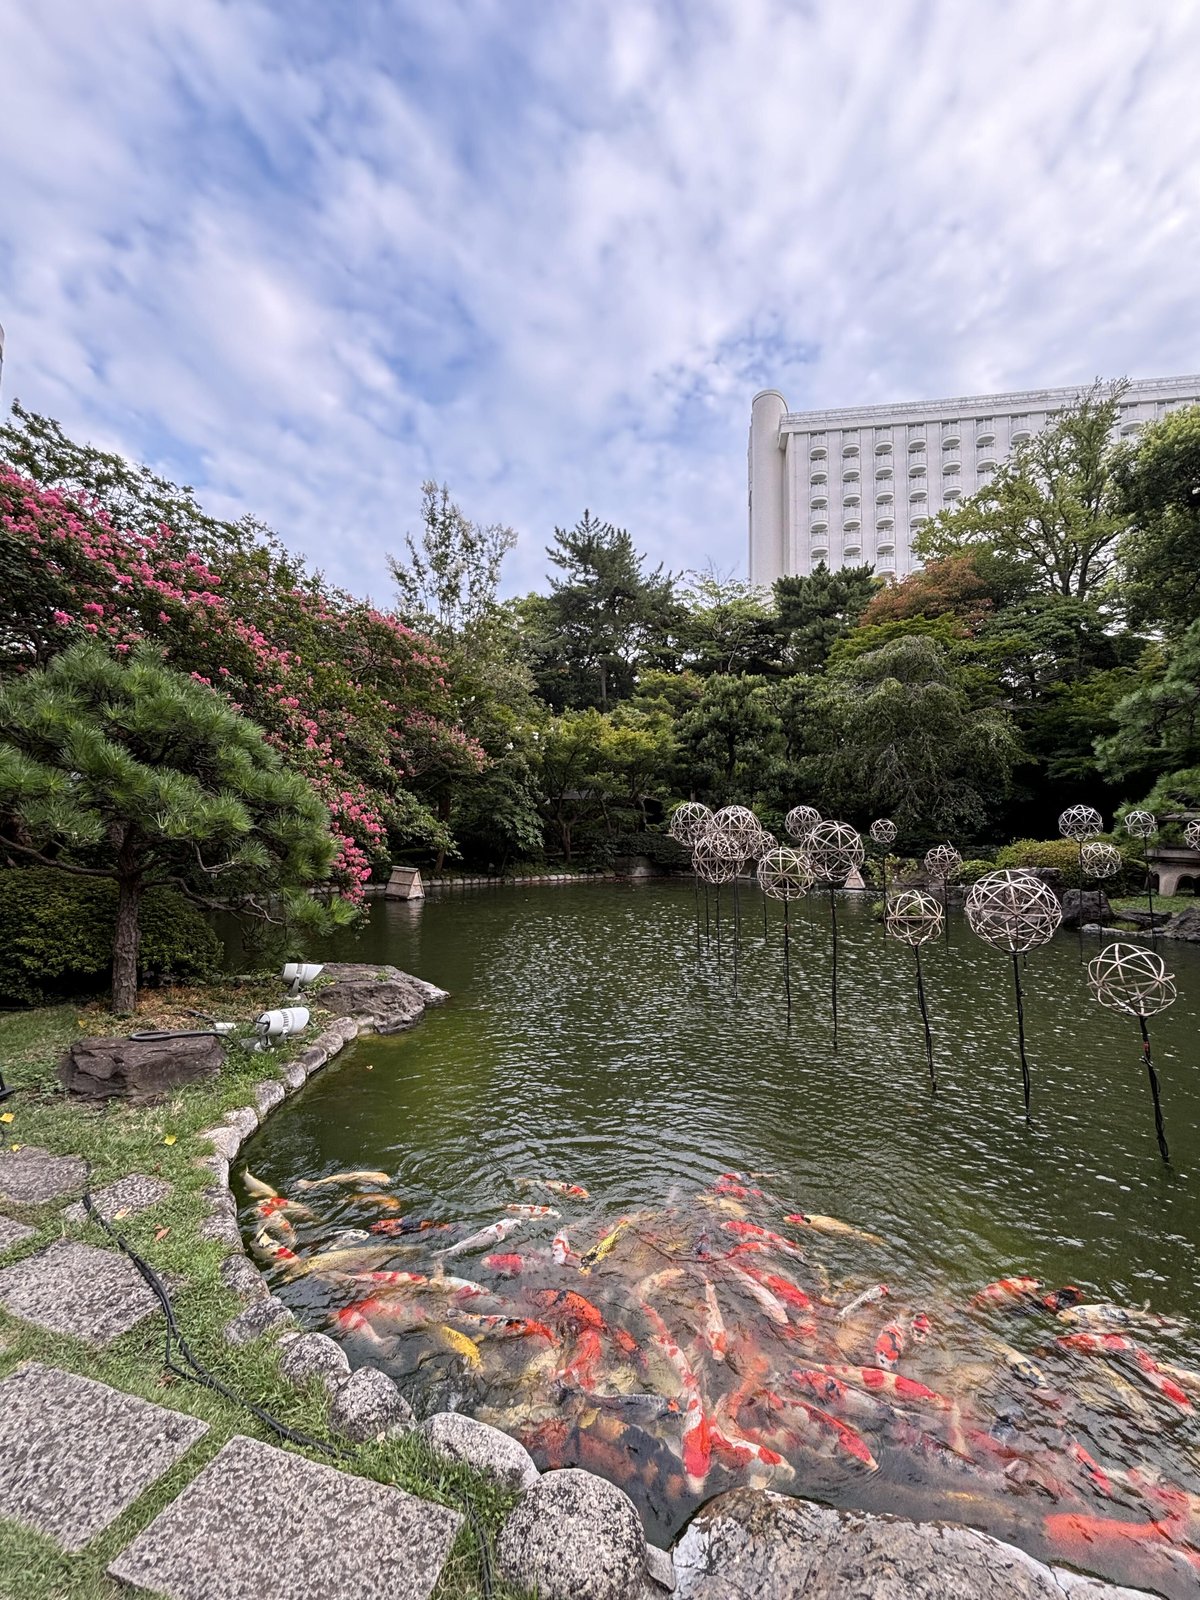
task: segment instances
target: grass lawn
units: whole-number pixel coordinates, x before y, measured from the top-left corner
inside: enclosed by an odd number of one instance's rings
[[[167,1178],[175,1192],[148,1212],[116,1223],[134,1248],[162,1273],[175,1275],[181,1286],[173,1296],[179,1327],[199,1360],[236,1393],[247,1396],[288,1426],[326,1439],[326,1396],[318,1387],[299,1393],[280,1378],[271,1336],[235,1350],[224,1343],[220,1329],[242,1307],[220,1281],[221,1246],[197,1238],[197,1227],[209,1214],[202,1192],[213,1176],[195,1163],[212,1152],[196,1135],[234,1107],[253,1103],[253,1084],[271,1076],[287,1057],[286,1045],[272,1056],[231,1049],[219,1079],[185,1089],[158,1107],[85,1109],[69,1104],[58,1086],[57,1062],[71,1038],[126,1033],[138,1028],[195,1026],[195,1010],[248,1023],[264,1008],[280,1003],[280,983],[146,992],[136,1017],[118,1020],[98,1005],[66,1005],[0,1015],[0,1068],[19,1093],[1,1105],[0,1149],[29,1144],[86,1157],[93,1189],[134,1171]],[[163,1369],[163,1321],[155,1316],[99,1352],[69,1337],[46,1334],[0,1311],[0,1378],[30,1357],[94,1378],[207,1421],[210,1431],[175,1468],[81,1554],[66,1556],[50,1541],[0,1518],[0,1595],[10,1600],[113,1600],[128,1593],[104,1577],[105,1566],[236,1433],[280,1443],[252,1414],[198,1385],[177,1379]],[[344,1468],[472,1513],[487,1538],[495,1535],[513,1500],[483,1477],[433,1456],[416,1437],[350,1449]],[[41,1207],[3,1206],[5,1214],[36,1227],[37,1235],[2,1258],[5,1266],[64,1236],[107,1244],[95,1223],[76,1227],[63,1221],[64,1200]],[[472,1600],[485,1594],[478,1539],[466,1521],[434,1600]],[[310,1002],[320,1023],[319,994]]]
[[[1174,913],[1188,909],[1200,909],[1200,897],[1189,894],[1163,897],[1155,894],[1153,903],[1155,912]],[[1138,895],[1125,895],[1115,897],[1109,901],[1112,908],[1117,913],[1128,909],[1144,911],[1149,909],[1147,897],[1144,892]]]

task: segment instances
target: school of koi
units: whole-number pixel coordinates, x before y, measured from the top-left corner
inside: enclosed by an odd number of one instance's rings
[[[654,1529],[673,1531],[695,1507],[722,1489],[751,1484],[872,1509],[964,1521],[1017,1540],[1034,1553],[1179,1597],[1200,1590],[1200,1439],[1196,1426],[1200,1374],[1150,1352],[1149,1333],[1169,1343],[1181,1327],[1147,1309],[1092,1302],[1075,1286],[1047,1287],[1031,1277],[1003,1277],[945,1312],[909,1302],[900,1288],[844,1268],[885,1241],[839,1219],[803,1212],[769,1192],[769,1175],[725,1173],[703,1191],[673,1194],[666,1208],[602,1221],[584,1211],[590,1196],[578,1185],[543,1178],[516,1180],[513,1193],[541,1191],[537,1201],[514,1199],[499,1219],[477,1229],[430,1218],[382,1172],[351,1172],[294,1184],[301,1201],[244,1174],[252,1245],[279,1291],[317,1283],[331,1334],[402,1379],[417,1410],[462,1409],[522,1440],[542,1468],[582,1465],[622,1485]],[[1153,1438],[1155,1467],[1140,1447]]]

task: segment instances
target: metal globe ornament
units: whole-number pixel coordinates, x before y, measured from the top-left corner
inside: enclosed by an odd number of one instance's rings
[[[931,875],[942,878],[944,883],[958,874],[963,864],[963,858],[955,847],[947,843],[930,848],[924,858],[925,868]]]
[[[872,822],[869,829],[870,837],[874,843],[884,847],[890,846],[895,840],[897,836],[897,829],[894,822],[886,818],[881,818]]]
[[[1158,1079],[1154,1065],[1146,1019],[1168,1008],[1177,999],[1174,978],[1167,973],[1161,956],[1140,946],[1115,941],[1106,945],[1088,965],[1088,981],[1093,997],[1105,1007],[1137,1018],[1141,1035],[1143,1063],[1146,1069],[1154,1107],[1156,1137],[1163,1162],[1169,1164],[1169,1152],[1165,1135]]]
[[[854,871],[862,866],[865,859],[865,850],[860,833],[848,824],[831,820],[819,821],[812,829],[804,843],[804,853],[808,860],[815,880],[830,887],[843,886]]]
[[[757,818],[749,808],[735,805],[722,808],[712,815],[711,830],[741,848],[741,859],[749,859],[754,843],[762,830]]]
[[[1184,830],[1184,838],[1186,843],[1190,848],[1200,850],[1200,817],[1188,822]]]
[[[1119,848],[1106,842],[1094,841],[1083,845],[1081,853],[1082,874],[1090,879],[1102,880],[1115,876],[1120,873],[1125,863]]]
[[[1063,838],[1081,843],[1094,838],[1103,830],[1103,820],[1099,811],[1087,805],[1076,805],[1066,809],[1058,818],[1058,831]]]
[[[709,807],[699,802],[687,801],[676,806],[670,816],[668,827],[669,835],[677,842],[686,846],[691,846],[700,838],[710,824],[713,813]]]
[[[760,857],[757,866],[757,881],[765,897],[782,901],[784,908],[784,972],[787,1015],[789,1028],[791,1017],[790,954],[790,902],[803,896],[813,884],[812,873],[805,857],[791,848],[775,846]]]
[[[802,843],[806,841],[813,830],[822,820],[820,813],[815,808],[805,805],[799,805],[789,810],[785,818],[785,830],[790,837]]]
[[[704,882],[716,885],[729,882],[736,877],[740,869],[741,858],[730,851],[729,842],[725,837],[710,831],[697,840],[692,849],[693,868]]]
[[[938,938],[943,923],[943,908],[937,899],[919,889],[905,889],[885,901],[885,928],[887,935],[913,948],[915,960],[918,1002],[923,1024],[928,1068],[933,1092],[938,1088],[931,1033],[924,989],[920,953],[922,945]]]
[[[1147,839],[1156,834],[1158,830],[1158,824],[1153,814],[1143,810],[1133,810],[1126,813],[1122,823],[1129,836]]]
[[[969,891],[965,905],[966,921],[974,934],[993,947],[1010,951],[1013,967],[1018,1026],[1018,1038],[1026,1118],[1030,1115],[1030,1078],[1025,1046],[1024,1016],[1020,966],[1020,955],[1049,941],[1062,922],[1063,912],[1057,898],[1044,882],[1025,872],[1003,870],[985,874]]]

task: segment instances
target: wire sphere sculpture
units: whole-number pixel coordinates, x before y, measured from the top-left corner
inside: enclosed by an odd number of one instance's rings
[[[819,811],[807,805],[800,805],[790,809],[785,818],[785,831],[794,839],[802,843],[807,840],[812,831],[822,820]]]
[[[895,841],[897,834],[896,825],[890,819],[881,818],[872,822],[869,831],[872,842],[885,847],[890,845]]]
[[[1200,817],[1189,822],[1184,829],[1184,836],[1186,844],[1193,849],[1200,849]]]
[[[1125,830],[1130,836],[1147,839],[1157,833],[1158,827],[1156,819],[1151,813],[1141,810],[1132,810],[1125,815],[1124,825]]]
[[[766,829],[760,829],[759,837],[756,842],[755,853],[756,858],[761,860],[763,856],[779,847],[779,842],[775,835]]]
[[[692,859],[693,869],[704,882],[716,885],[729,882],[740,874],[741,856],[730,852],[729,842],[725,838],[710,831],[697,840],[692,848]]]
[[[1098,880],[1108,878],[1119,874],[1125,864],[1118,847],[1104,842],[1094,841],[1083,845],[1081,853],[1081,864],[1083,876]]]
[[[971,888],[966,898],[964,910],[970,929],[988,945],[1014,953],[1027,951],[1048,942],[1063,921],[1062,907],[1051,889],[1042,881],[1023,871],[1006,869],[984,875]]]
[[[887,899],[885,915],[885,930],[888,935],[912,947],[916,947],[938,938],[942,930],[943,913],[940,901],[918,889],[905,889]]]
[[[816,823],[804,842],[804,853],[808,860],[813,877],[816,881],[829,886],[843,885],[853,872],[862,865],[865,859],[865,849],[860,835],[851,825],[842,822],[827,820]]]
[[[760,889],[770,898],[785,901],[800,898],[813,885],[813,874],[805,857],[789,847],[774,847],[762,855],[757,864],[757,878]]]
[[[961,854],[951,844],[943,844],[931,848],[924,857],[924,864],[929,874],[948,880],[957,875],[963,864]]]
[[[668,831],[671,837],[678,843],[690,846],[698,840],[711,822],[712,813],[709,807],[699,802],[690,801],[682,803],[675,807],[670,816]]]
[[[714,813],[711,820],[711,831],[722,836],[732,845],[736,845],[740,851],[740,859],[746,859],[755,853],[754,846],[762,830],[757,818],[749,808],[735,805],[725,807]]]
[[[1063,811],[1058,820],[1058,830],[1062,837],[1079,842],[1094,838],[1103,830],[1103,820],[1101,814],[1095,808],[1084,805],[1075,805]]]
[[[1155,1015],[1173,1004],[1176,998],[1176,988],[1172,976],[1167,973],[1162,958],[1152,951],[1136,945],[1115,941],[1105,945],[1100,953],[1088,963],[1088,982],[1092,995],[1101,1005],[1128,1015],[1144,1018]]]

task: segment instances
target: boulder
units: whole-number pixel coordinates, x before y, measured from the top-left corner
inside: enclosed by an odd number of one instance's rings
[[[1074,928],[1078,925],[1081,914],[1085,923],[1107,923],[1111,918],[1111,911],[1107,897],[1102,890],[1087,888],[1082,891],[1073,887],[1062,890],[1061,900],[1063,913],[1062,928]]]
[[[225,1325],[224,1338],[229,1345],[238,1346],[249,1343],[272,1331],[293,1326],[295,1319],[289,1308],[277,1297],[269,1296],[264,1299],[255,1299]]]
[[[1013,1546],[965,1527],[840,1511],[768,1491],[741,1489],[722,1494],[701,1509],[674,1548],[675,1600],[726,1600],[734,1594],[759,1600],[898,1600],[902,1597],[954,1596],[956,1600],[1063,1600],[1067,1590],[1058,1573]],[[1134,1600],[1134,1593],[1081,1578],[1069,1590],[1073,1600]]]
[[[607,1481],[581,1469],[564,1469],[543,1474],[511,1513],[501,1532],[496,1553],[502,1575],[512,1587],[536,1592],[540,1600],[638,1600],[643,1593],[646,1571],[646,1538],[635,1507],[623,1491]],[[722,1590],[722,1600],[736,1590]]]
[[[1160,937],[1196,942],[1200,942],[1200,899],[1194,907],[1188,907],[1172,916],[1158,931]]]
[[[539,1481],[538,1471],[529,1453],[517,1440],[489,1425],[457,1412],[446,1412],[434,1415],[421,1424],[418,1430],[438,1455],[467,1464],[511,1489],[525,1492]]]
[[[59,1075],[69,1097],[93,1103],[119,1098],[134,1104],[151,1104],[165,1099],[183,1085],[214,1077],[220,1070],[226,1055],[219,1037],[207,1034],[196,1037],[179,1036],[143,1041],[120,1038],[94,1038],[74,1041],[60,1062]]]
[[[314,1380],[319,1381],[332,1393],[341,1387],[350,1376],[349,1361],[341,1347],[325,1334],[313,1333],[287,1334],[281,1341],[280,1370],[282,1377],[299,1389]]]
[[[363,963],[326,964],[323,975],[334,980],[329,986],[321,989],[315,998],[320,1006],[347,1018],[373,1019],[373,1025],[379,1033],[392,1033],[412,1025],[418,1020],[427,1005],[440,1003],[448,997],[446,992],[389,966],[375,966]]]
[[[396,1432],[407,1431],[412,1422],[412,1411],[392,1380],[377,1368],[363,1367],[355,1371],[337,1392],[330,1407],[329,1421],[332,1428],[353,1442],[362,1443],[382,1438]]]
[[[260,1119],[263,1119],[285,1099],[285,1090],[283,1084],[275,1080],[263,1080],[255,1086],[255,1101]]]
[[[269,1291],[262,1276],[245,1255],[239,1252],[223,1259],[218,1272],[226,1287],[241,1300],[255,1301],[268,1299]]]

